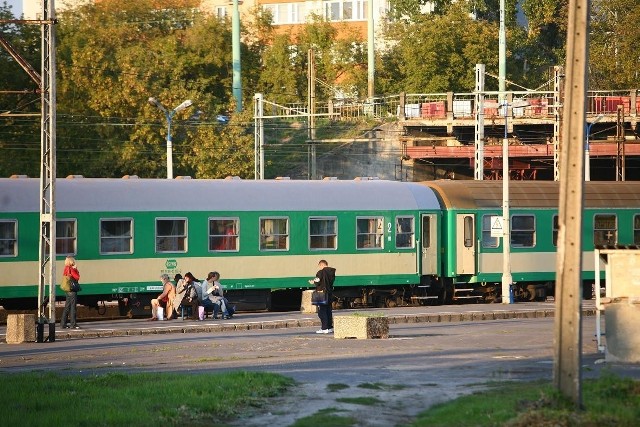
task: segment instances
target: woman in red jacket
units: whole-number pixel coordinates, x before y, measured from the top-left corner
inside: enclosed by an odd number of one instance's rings
[[[65,306],[61,318],[61,327],[66,328],[81,329],[76,323],[76,313],[77,291],[71,290],[65,292],[66,296]],[[80,278],[80,274],[77,268],[75,258],[68,256],[65,260],[63,276],[69,276],[77,282],[79,283]],[[67,324],[67,317],[69,317],[69,324]]]

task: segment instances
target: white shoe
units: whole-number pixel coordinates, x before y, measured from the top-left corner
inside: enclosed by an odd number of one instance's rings
[[[321,329],[322,330],[318,330],[317,329],[316,334],[328,334],[329,332],[329,330]]]
[[[333,330],[335,329],[331,328],[329,329],[328,329],[326,333],[332,333],[335,331]]]

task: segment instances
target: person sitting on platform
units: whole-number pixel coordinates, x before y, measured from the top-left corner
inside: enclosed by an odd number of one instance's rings
[[[213,309],[213,318],[218,319],[218,313],[222,311],[222,318],[227,319],[231,318],[234,312],[233,308],[229,306],[228,301],[224,296],[224,291],[222,286],[219,282],[220,274],[214,271],[209,273],[206,281],[203,282],[203,299],[202,304],[205,308],[205,310],[209,309]]]
[[[173,300],[175,297],[175,287],[171,282],[168,274],[162,274],[160,278],[163,284],[163,292],[156,298],[151,300],[152,312],[152,317],[148,320],[158,320],[158,307],[162,307],[167,314],[165,318],[167,320],[171,320],[173,316]]]
[[[196,320],[198,320],[198,311],[199,301],[197,289],[199,287],[199,283],[192,273],[187,272],[182,280],[177,277],[180,275],[176,275],[177,283],[177,294],[174,302],[174,306],[177,312],[180,312],[180,306],[184,308],[191,307],[191,317]]]

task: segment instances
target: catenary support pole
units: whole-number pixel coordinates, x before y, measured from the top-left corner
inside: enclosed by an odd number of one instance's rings
[[[236,103],[236,112],[243,112],[242,99],[241,63],[240,35],[239,0],[233,0],[232,23],[232,50],[233,80],[232,78],[233,93]]]

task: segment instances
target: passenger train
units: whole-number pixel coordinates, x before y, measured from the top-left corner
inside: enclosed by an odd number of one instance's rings
[[[141,315],[149,312],[150,300],[161,291],[160,275],[191,272],[200,279],[213,270],[219,271],[230,299],[244,309],[270,309],[277,303],[299,304],[302,290],[309,288],[308,279],[314,276],[319,259],[326,259],[337,271],[334,307],[436,304],[465,300],[490,302],[501,300],[502,238],[491,236],[492,220],[502,215],[502,183],[498,181],[436,181],[412,183],[371,179],[306,181],[272,180],[120,179],[98,179],[77,177],[56,180],[56,244],[58,276],[66,254],[76,257],[81,275],[82,292],[77,296],[80,304],[95,306],[104,301],[118,301],[122,314]],[[554,292],[558,226],[558,182],[514,181],[510,183],[511,267],[516,300],[543,300]],[[37,304],[40,184],[38,178],[0,178],[0,304],[6,309],[35,309]],[[594,278],[594,246],[640,245],[640,182],[590,182],[586,183],[583,234],[584,297],[591,297]]]

